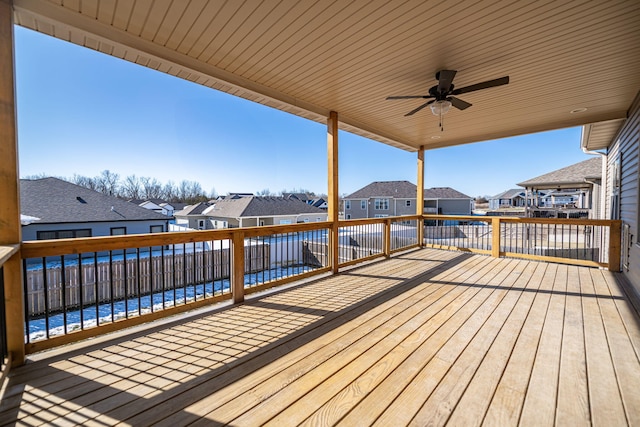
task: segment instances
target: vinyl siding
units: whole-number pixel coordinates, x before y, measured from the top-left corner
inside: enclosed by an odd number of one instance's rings
[[[613,217],[611,195],[614,169],[614,165],[617,159],[621,159],[620,168],[620,219],[630,226],[630,232],[633,236],[629,254],[629,271],[622,271],[633,285],[636,291],[640,294],[640,243],[638,239],[640,232],[639,218],[640,214],[640,171],[639,166],[640,152],[640,92],[632,104],[627,121],[620,131],[615,142],[609,149],[608,155],[607,214],[608,219]]]
[[[143,234],[150,233],[151,226],[157,225],[161,225],[166,232],[167,220],[154,220],[152,221],[128,221],[106,222],[89,222],[77,223],[33,224],[22,227],[22,233],[23,241],[37,240],[37,232],[42,231],[66,230],[91,229],[91,237],[106,236],[111,236],[111,228],[118,227],[126,227],[126,235],[135,234]]]

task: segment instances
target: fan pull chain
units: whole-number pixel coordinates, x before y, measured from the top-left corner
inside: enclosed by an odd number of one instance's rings
[[[443,120],[443,113],[441,109],[439,116],[440,120],[439,126],[441,130],[442,133],[444,131]]]

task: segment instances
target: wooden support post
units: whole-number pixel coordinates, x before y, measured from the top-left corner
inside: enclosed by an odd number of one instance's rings
[[[339,256],[339,240],[338,236],[339,206],[338,179],[338,116],[337,112],[332,111],[328,119],[327,126],[328,165],[328,220],[332,223],[331,230],[331,235],[329,241],[330,264],[334,274],[338,273]]]
[[[609,271],[617,272],[621,271],[620,267],[621,263],[621,255],[622,235],[621,231],[622,227],[622,220],[616,220],[611,223],[609,230],[608,267]]]
[[[500,255],[501,235],[500,237],[501,228],[500,226],[501,222],[499,217],[494,217],[491,219],[492,229],[492,248],[491,255],[499,259]]]
[[[0,5],[0,160],[0,192],[2,199],[0,206],[0,245],[15,245],[21,242],[18,158],[15,98],[15,80],[13,28],[13,6],[11,0],[1,0]],[[23,365],[25,356],[24,339],[24,307],[23,302],[21,256],[18,251],[4,265],[5,306],[7,321],[7,346],[13,366]]]
[[[233,303],[236,304],[244,301],[244,274],[245,268],[244,251],[244,233],[239,230],[234,232],[232,240],[232,274],[231,278]]]
[[[417,184],[416,207],[416,215],[422,216],[424,213],[424,186],[425,182],[424,176],[425,172],[424,161],[424,146],[421,146],[418,151],[417,162]],[[420,218],[417,222],[417,239],[420,247],[424,247],[424,219]]]
[[[392,220],[388,219],[384,221],[384,254],[386,258],[389,258],[391,254],[391,221]]]

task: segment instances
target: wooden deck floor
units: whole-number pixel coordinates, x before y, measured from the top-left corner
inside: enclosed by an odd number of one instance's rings
[[[39,425],[199,425],[374,425],[391,426],[414,425],[640,425],[640,319],[613,274],[602,270],[432,250],[419,250],[217,311],[27,364],[11,373],[0,408],[0,424]]]

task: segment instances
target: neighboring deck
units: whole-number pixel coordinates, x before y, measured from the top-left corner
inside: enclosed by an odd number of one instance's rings
[[[24,425],[151,425],[180,426],[194,422],[200,425],[364,425],[554,425],[640,425],[640,319],[613,275],[604,270],[434,250],[418,250],[226,308],[33,362],[12,371],[0,408],[0,425],[17,422]]]

